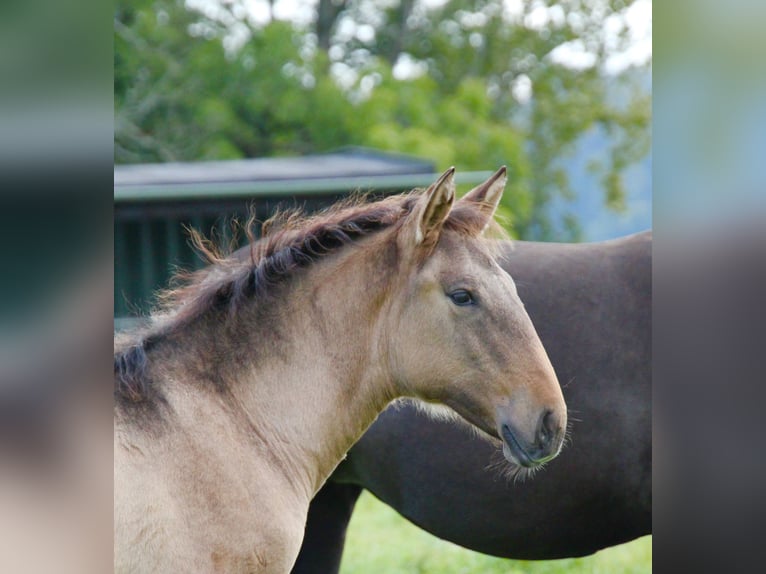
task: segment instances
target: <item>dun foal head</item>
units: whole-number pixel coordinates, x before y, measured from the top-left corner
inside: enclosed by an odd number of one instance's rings
[[[482,236],[491,223],[506,182],[505,167],[458,201],[454,200],[453,169],[447,172],[419,198],[418,203],[402,224],[397,237],[403,268],[398,280],[401,296],[394,299],[387,314],[390,358],[393,375],[403,394],[416,396],[426,401],[446,404],[472,424],[503,443],[503,453],[509,461],[525,468],[534,468],[559,454],[565,433],[567,417],[565,404],[555,372],[518,295],[513,280],[495,261],[489,241]]]

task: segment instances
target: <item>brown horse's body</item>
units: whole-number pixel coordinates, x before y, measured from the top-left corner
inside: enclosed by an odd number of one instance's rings
[[[238,256],[218,262],[177,294],[174,306],[147,331],[117,344],[115,355],[115,571],[120,572],[289,572],[299,550],[310,501],[350,447],[390,401],[403,395],[446,404],[489,436],[502,440],[505,456],[518,467],[533,468],[553,458],[561,449],[567,414],[555,374],[508,275],[499,268],[481,235],[492,217],[504,185],[504,170],[454,205],[451,170],[426,192],[343,209],[297,224],[292,221]]]

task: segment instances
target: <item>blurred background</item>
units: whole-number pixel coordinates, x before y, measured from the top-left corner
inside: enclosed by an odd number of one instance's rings
[[[332,151],[347,146],[363,146],[432,160],[437,171],[454,164],[459,170],[493,170],[507,163],[511,174],[506,204],[513,234],[527,239],[598,239],[650,226],[651,3],[645,0],[547,2],[539,1],[412,0],[377,2],[362,0],[121,0],[116,2],[114,51],[115,163],[198,161],[304,155]]]

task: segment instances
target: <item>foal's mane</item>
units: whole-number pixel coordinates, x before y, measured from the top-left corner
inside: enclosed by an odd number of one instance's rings
[[[197,272],[176,274],[171,282],[179,286],[160,293],[158,297],[159,304],[148,327],[124,338],[115,349],[115,395],[132,402],[144,400],[147,394],[145,371],[147,363],[146,351],[160,339],[175,332],[212,310],[226,310],[232,317],[252,298],[266,297],[275,292],[277,286],[299,269],[310,265],[325,256],[375,233],[399,225],[413,209],[424,190],[418,189],[406,194],[392,196],[371,202],[367,196],[353,196],[309,217],[300,209],[281,212],[263,223],[261,240],[254,240],[252,217],[243,228],[250,241],[248,245],[230,254],[194,230],[190,230],[193,245],[211,265]],[[476,205],[457,202],[443,226],[460,234],[478,236],[486,221]]]
[[[158,294],[159,305],[155,310],[155,323],[165,331],[174,331],[212,309],[227,309],[233,316],[251,297],[264,298],[274,293],[277,287],[300,268],[306,267],[340,248],[393,225],[412,209],[414,202],[410,196],[397,196],[374,202],[366,202],[364,197],[352,197],[310,217],[300,209],[281,211],[263,223],[261,240],[255,240],[252,217],[243,227],[249,241],[246,246],[234,252],[227,246],[217,245],[194,230],[190,230],[192,244],[198,252],[210,265],[203,269],[192,273],[177,273],[170,282],[178,286]]]

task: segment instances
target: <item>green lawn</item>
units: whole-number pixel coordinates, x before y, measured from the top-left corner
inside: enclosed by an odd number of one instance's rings
[[[408,522],[365,491],[358,502],[350,525],[340,574],[527,574],[644,574],[652,572],[652,554],[651,536],[647,536],[627,544],[601,551],[590,557],[539,562],[498,559],[467,550],[426,533]]]

